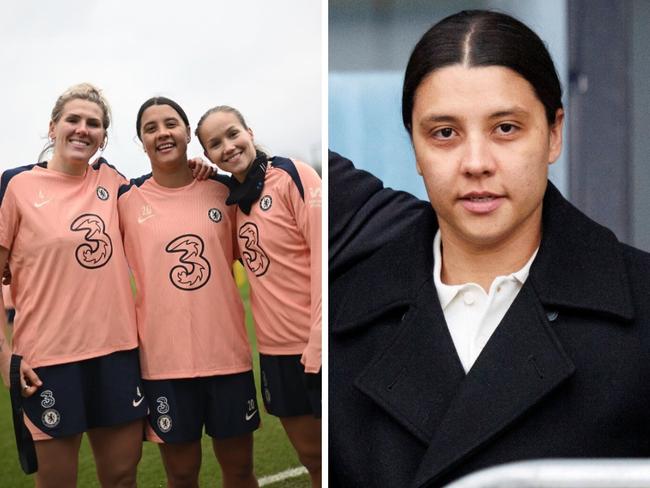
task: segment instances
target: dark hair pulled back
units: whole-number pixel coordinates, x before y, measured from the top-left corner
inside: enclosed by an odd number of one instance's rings
[[[437,23],[425,33],[416,45],[411,55],[406,69],[402,97],[402,117],[405,128],[411,134],[411,123],[415,92],[423,80],[431,73],[437,69],[456,64],[461,64],[469,67],[498,66],[507,67],[518,73],[531,84],[538,98],[544,106],[548,123],[554,124],[557,109],[562,108],[562,89],[551,57],[543,41],[527,26],[511,16],[497,12],[481,10],[467,10],[450,16]]]
[[[168,98],[161,96],[153,97],[145,101],[141,106],[137,114],[136,125],[137,136],[141,141],[141,122],[144,111],[148,108],[154,105],[168,105],[174,109],[179,115],[185,124],[185,125],[189,127],[189,121],[187,115],[179,104]]]

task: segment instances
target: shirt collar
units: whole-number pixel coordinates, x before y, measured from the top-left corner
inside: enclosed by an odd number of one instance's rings
[[[442,261],[441,246],[441,236],[439,228],[435,235],[433,243],[434,259],[434,267],[433,272],[434,282],[443,311],[447,306],[463,288],[469,285],[480,286],[474,283],[468,283],[457,285],[447,285],[441,281],[441,265]],[[518,281],[520,285],[524,284],[529,274],[530,269],[540,247],[538,247],[521,269],[510,274],[496,277],[495,281],[501,279],[501,280],[512,279]]]

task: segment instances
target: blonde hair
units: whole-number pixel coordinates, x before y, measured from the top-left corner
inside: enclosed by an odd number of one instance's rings
[[[106,99],[103,95],[100,89],[89,83],[84,82],[72,86],[59,96],[56,101],[51,113],[51,121],[57,123],[61,117],[65,106],[69,101],[77,99],[85,100],[97,104],[102,111],[102,124],[105,131],[110,127],[111,113],[110,107]],[[54,147],[54,141],[49,141],[38,156],[39,163],[46,153]],[[107,133],[105,137],[107,140]]]

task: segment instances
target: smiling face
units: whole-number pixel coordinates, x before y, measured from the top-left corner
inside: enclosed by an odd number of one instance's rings
[[[190,129],[183,121],[180,115],[171,106],[163,104],[149,106],[142,114],[140,135],[144,148],[150,159],[153,168],[164,170],[176,168],[179,164],[187,165],[187,146],[190,136]]]
[[[236,115],[232,112],[218,111],[207,116],[201,125],[199,133],[205,152],[206,157],[224,171],[230,172],[240,183],[244,180],[256,156],[252,129],[244,127]]]
[[[418,171],[423,177],[431,203],[438,217],[443,241],[450,239],[467,249],[499,248],[511,243],[540,238],[542,202],[547,183],[548,166],[558,158],[561,152],[563,113],[559,110],[554,125],[549,127],[543,106],[529,83],[514,71],[500,66],[472,67],[453,65],[435,71],[425,77],[416,90],[412,114],[412,138]]]
[[[106,131],[102,122],[104,114],[99,105],[93,102],[81,99],[73,99],[65,103],[57,121],[50,121],[48,135],[54,142],[54,152],[53,159],[64,161],[68,164],[79,165],[87,165],[90,159],[104,142],[106,137]]]

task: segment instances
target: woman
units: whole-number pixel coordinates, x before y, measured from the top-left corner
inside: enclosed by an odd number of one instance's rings
[[[197,487],[201,461],[201,440],[203,427],[212,438],[213,449],[222,468],[224,487],[257,487],[253,471],[253,433],[260,421],[256,400],[250,350],[245,327],[243,306],[232,273],[232,266],[237,254],[234,238],[235,211],[224,204],[228,191],[224,177],[216,176],[205,181],[194,180],[188,164],[186,151],[190,136],[189,121],[184,111],[176,102],[164,97],[154,97],[143,103],[137,115],[137,133],[151,162],[152,172],[121,188],[118,202],[127,258],[134,275],[136,287],[136,311],[139,336],[144,393],[151,404],[146,438],[158,443],[170,487]]]
[[[98,478],[103,487],[136,486],[136,467],[141,455],[142,418],[146,415],[147,405],[143,398],[138,361],[136,324],[127,266],[120,236],[116,201],[119,186],[127,180],[103,159],[89,166],[90,159],[106,145],[110,116],[108,104],[97,88],[86,83],[71,87],[58,98],[52,111],[48,134],[53,151],[50,161],[4,171],[0,191],[0,270],[8,263],[12,274],[11,289],[16,308],[12,349],[16,375],[12,382],[12,391],[22,390],[22,397],[12,394],[17,420],[17,436],[23,427],[22,418],[34,441],[38,465],[36,485],[40,487],[76,487],[78,456],[82,433],[87,432],[96,461]],[[0,342],[0,368],[4,382],[8,385],[11,350],[3,338]]]
[[[649,255],[619,243],[613,234],[576,210],[547,180],[548,166],[558,158],[562,145],[563,112],[559,79],[544,43],[527,27],[508,15],[480,10],[454,14],[432,27],[417,44],[406,68],[402,106],[403,121],[412,141],[419,173],[423,176],[430,202],[422,202],[409,195],[383,188],[380,182],[335,153],[330,154],[330,420],[330,480],[338,486],[439,486],[475,470],[515,460],[546,458],[648,456],[650,449],[647,411],[650,400],[649,369],[650,309],[647,304]]]
[[[206,111],[197,125],[196,134],[204,149],[205,156],[223,170],[232,173],[230,194],[226,203],[236,206],[236,233],[242,258],[251,287],[251,305],[256,326],[262,382],[262,394],[267,411],[279,418],[301,461],[309,471],[313,486],[320,486],[321,463],[320,402],[321,336],[321,208],[320,179],[314,170],[304,163],[279,157],[270,158],[255,147],[253,133],[237,110],[227,106],[219,106]]]

